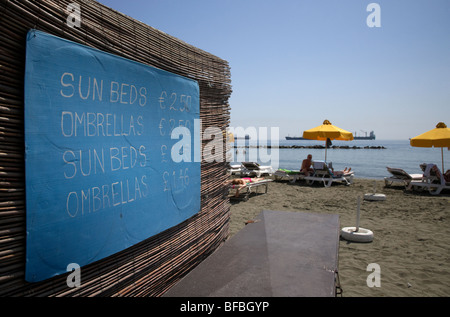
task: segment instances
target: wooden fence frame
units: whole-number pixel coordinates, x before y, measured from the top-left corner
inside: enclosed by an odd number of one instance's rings
[[[26,240],[26,227],[24,143],[24,95],[25,41],[27,30],[34,28],[73,41],[196,80],[200,88],[200,117],[203,129],[214,126],[224,130],[229,126],[230,108],[228,101],[232,91],[230,69],[226,61],[92,0],[0,0],[0,251],[0,296],[160,296],[212,252],[227,238],[230,207],[223,184],[227,178],[225,152],[222,162],[201,162],[201,209],[199,213],[178,225],[116,254],[81,268],[81,287],[69,288],[66,283],[67,273],[38,283],[29,283],[24,280]],[[70,27],[67,22],[69,12],[66,7],[75,1],[81,8],[81,27]],[[202,140],[203,145],[208,141]]]

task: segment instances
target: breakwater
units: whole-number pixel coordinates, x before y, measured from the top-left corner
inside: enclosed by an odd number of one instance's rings
[[[325,145],[305,145],[307,146],[301,145],[280,145],[276,146],[268,145],[249,145],[247,146],[243,145],[241,146],[236,146],[233,148],[265,148],[294,149],[325,149]],[[327,148],[329,149],[386,149],[386,147],[382,146],[354,146],[341,145],[337,146],[331,146]]]

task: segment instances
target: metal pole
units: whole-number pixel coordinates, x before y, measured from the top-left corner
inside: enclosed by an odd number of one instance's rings
[[[359,230],[360,214],[360,198],[358,195],[357,202],[357,213],[356,226],[356,230],[354,231],[358,232]]]

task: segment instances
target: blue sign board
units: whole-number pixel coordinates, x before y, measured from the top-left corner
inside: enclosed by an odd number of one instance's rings
[[[69,264],[74,263],[83,266],[118,252],[178,224],[200,211],[200,173],[199,146],[190,146],[198,131],[199,109],[199,87],[196,81],[107,53],[35,30],[30,30],[27,35],[25,85],[26,223],[27,228],[26,247],[26,281],[39,281],[66,272]]]

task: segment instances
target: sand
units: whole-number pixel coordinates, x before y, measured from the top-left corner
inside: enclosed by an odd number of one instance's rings
[[[376,182],[376,193],[386,194],[386,201],[369,201],[361,200],[360,217],[360,226],[372,230],[374,234],[374,240],[369,243],[348,242],[341,239],[339,243],[339,277],[344,297],[395,297],[450,296],[450,192],[444,191],[438,197],[426,193],[407,192],[402,186],[385,187],[383,180]],[[243,228],[246,221],[254,219],[263,209],[297,212],[339,214],[340,227],[356,226],[357,197],[373,191],[374,180],[355,179],[353,184],[348,186],[336,182],[329,189],[315,184],[311,186],[301,182],[294,184],[284,181],[274,181],[269,184],[268,192],[251,195],[248,201],[239,200],[231,202],[230,237]],[[367,267],[371,262],[380,266],[380,287],[368,287],[367,280],[372,271],[367,271]]]

